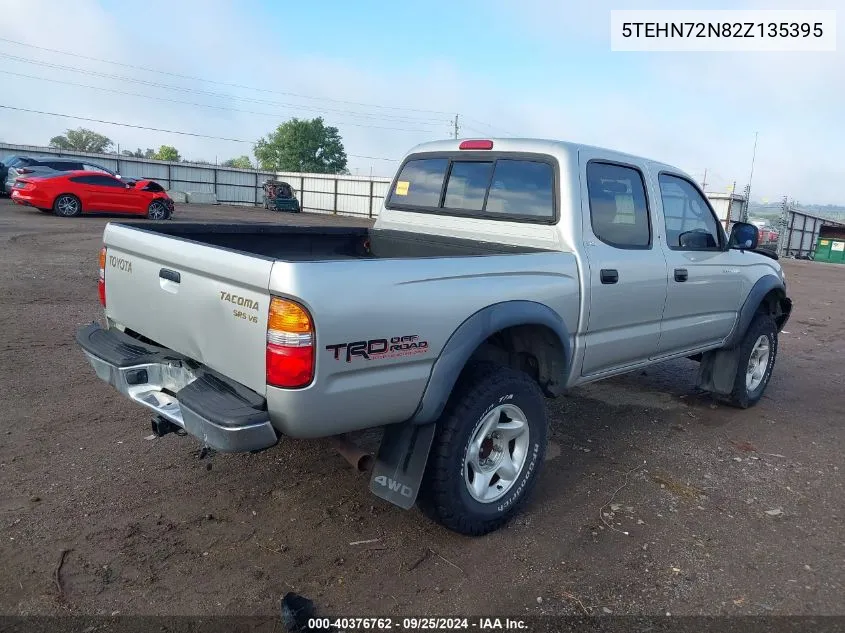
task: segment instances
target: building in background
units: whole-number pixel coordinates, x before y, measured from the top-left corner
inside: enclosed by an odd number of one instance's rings
[[[726,192],[705,192],[705,194],[726,231],[729,231],[730,225],[734,222],[741,220],[745,201],[745,196],[739,194]]]

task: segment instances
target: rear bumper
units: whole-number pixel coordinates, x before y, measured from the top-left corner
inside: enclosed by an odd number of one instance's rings
[[[95,322],[78,330],[76,340],[85,353],[98,377],[129,398],[180,427],[210,447],[222,452],[244,452],[261,450],[277,444],[278,436],[271,423],[264,398],[243,386],[168,349],[144,343],[116,329],[104,329]]]
[[[24,206],[28,206],[40,208],[45,208],[49,209],[52,205],[51,201],[39,195],[23,190],[12,188],[10,193],[13,202]]]

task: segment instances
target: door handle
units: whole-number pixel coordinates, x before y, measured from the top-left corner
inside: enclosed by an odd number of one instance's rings
[[[179,272],[164,268],[161,268],[158,276],[162,279],[168,280],[178,284],[181,280],[181,276]]]
[[[600,279],[602,284],[614,284],[618,282],[619,275],[617,269],[600,269]]]
[[[674,278],[676,282],[683,282],[687,281],[688,277],[688,273],[687,269],[682,268],[678,268],[674,270]]]

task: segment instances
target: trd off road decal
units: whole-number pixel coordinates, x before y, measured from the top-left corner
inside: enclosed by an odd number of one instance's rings
[[[347,362],[351,362],[353,358],[358,357],[368,360],[376,360],[422,354],[428,352],[428,343],[419,339],[418,335],[395,336],[389,339],[383,338],[339,344],[327,345],[326,350],[333,351],[334,359],[339,361],[342,357]]]

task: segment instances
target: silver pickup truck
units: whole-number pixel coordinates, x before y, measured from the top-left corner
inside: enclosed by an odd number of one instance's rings
[[[600,148],[547,140],[496,139],[433,142],[415,147],[402,161],[374,228],[287,227],[268,224],[108,223],[100,256],[99,297],[105,309],[106,328],[94,323],[77,332],[77,340],[99,377],[154,413],[153,428],[188,433],[218,451],[257,451],[273,446],[283,437],[318,438],[374,427],[385,427],[369,483],[373,493],[407,509],[417,503],[427,515],[461,534],[482,534],[500,527],[528,498],[543,465],[548,433],[544,400],[575,386],[683,356],[700,362],[698,386],[741,408],[760,400],[776,361],[779,334],[791,312],[784,275],[774,255],[757,250],[757,229],[737,222],[728,238],[703,193],[687,174],[669,165]]]

